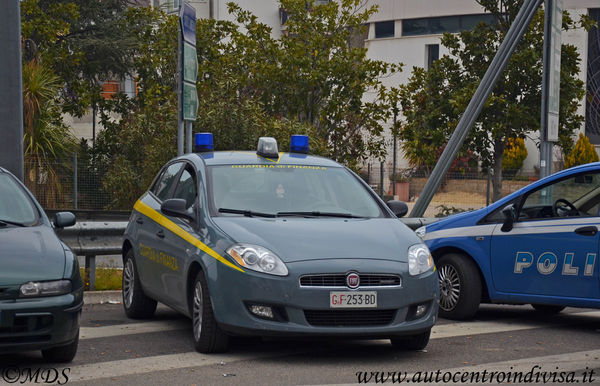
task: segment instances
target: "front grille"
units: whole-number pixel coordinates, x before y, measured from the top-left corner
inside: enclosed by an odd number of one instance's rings
[[[16,315],[10,325],[0,328],[0,336],[5,334],[8,335],[26,333],[33,333],[44,332],[51,328],[53,324],[53,317],[50,315]]]
[[[327,326],[344,327],[367,326],[380,326],[390,324],[394,318],[396,310],[304,310],[305,317],[308,323],[313,326]]]
[[[307,275],[300,277],[300,286],[307,287],[346,287],[346,274],[320,274],[318,275]],[[399,275],[383,274],[359,274],[360,280],[360,287],[370,287],[393,286],[401,286],[401,279]]]

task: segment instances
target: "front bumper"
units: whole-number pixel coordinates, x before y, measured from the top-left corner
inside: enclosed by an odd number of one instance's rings
[[[75,340],[79,331],[80,316],[83,305],[83,288],[69,294],[57,296],[27,299],[5,300],[0,300],[0,353],[45,349],[68,344]]]
[[[249,270],[243,273],[231,269],[219,263],[209,276],[209,286],[215,317],[222,329],[233,334],[271,336],[345,336],[361,338],[374,338],[416,334],[428,330],[434,325],[437,318],[439,293],[437,273],[431,271],[416,277],[408,275],[406,263],[383,260],[345,259],[330,259],[288,263],[289,276],[281,277],[257,273]],[[402,279],[402,286],[376,287],[360,287],[356,291],[377,291],[377,308],[351,309],[331,309],[329,302],[330,291],[352,291],[347,288],[333,287],[300,287],[300,276],[312,274],[344,274],[350,271],[361,273],[398,273]],[[252,314],[247,307],[251,304],[272,306],[276,312],[277,321],[263,319]],[[426,311],[418,317],[413,316],[417,305],[426,305]]]

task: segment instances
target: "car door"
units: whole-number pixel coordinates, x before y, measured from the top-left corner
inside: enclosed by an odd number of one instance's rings
[[[141,281],[144,288],[156,297],[163,298],[161,279],[162,264],[165,262],[163,258],[165,253],[163,240],[168,232],[165,228],[158,223],[156,215],[151,217],[138,213],[135,220],[138,224],[137,244],[136,247],[139,252],[139,256],[136,260],[136,264]],[[168,198],[175,186],[184,162],[175,162],[165,167],[161,175],[156,181],[149,192],[141,199],[143,205],[147,206],[152,213],[159,214],[161,203]]]
[[[498,224],[493,231],[491,245],[491,263],[493,283],[496,290],[507,294],[540,295],[559,297],[586,298],[598,298],[600,294],[597,258],[599,245],[600,207],[600,174],[585,172],[560,178],[550,183],[525,193],[519,201],[516,220],[509,232],[502,231],[502,224]]]
[[[168,299],[170,304],[175,307],[186,308],[186,296],[185,283],[186,285],[185,269],[189,264],[196,248],[173,232],[166,232],[162,241],[162,249],[165,254],[165,263],[158,267],[160,271],[160,281],[162,285],[162,291]],[[172,193],[168,198],[177,198],[186,200],[186,209],[191,213],[195,214],[198,209],[198,184],[197,174],[192,165],[186,163],[186,165],[177,178],[177,183]],[[163,215],[182,231],[197,237],[196,232],[197,223],[186,219],[167,215],[163,213]]]

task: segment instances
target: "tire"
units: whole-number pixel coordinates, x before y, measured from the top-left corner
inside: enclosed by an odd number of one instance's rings
[[[463,255],[454,253],[444,255],[440,258],[437,264],[440,289],[439,316],[447,319],[460,320],[471,319],[476,313],[479,307],[482,295],[482,285],[479,271],[474,262],[470,259]]]
[[[430,337],[431,330],[429,330],[420,334],[409,336],[392,337],[390,340],[393,347],[400,350],[411,351],[423,350],[428,344]]]
[[[156,301],[150,298],[145,295],[142,288],[134,259],[133,251],[131,248],[126,254],[123,272],[122,294],[123,302],[123,306],[126,314],[129,318],[138,319],[150,318],[154,315],[157,305]]]
[[[214,315],[211,301],[206,280],[202,271],[200,271],[195,278],[194,284],[191,289],[190,300],[191,298],[191,310],[193,326],[193,334],[196,350],[201,353],[216,353],[228,351],[229,337],[221,330],[216,321]]]
[[[77,352],[79,339],[79,329],[78,331],[75,340],[69,344],[64,346],[55,347],[48,349],[42,350],[42,354],[45,361],[51,363],[66,363],[71,362],[74,358]]]
[[[538,304],[531,304],[534,309],[538,312],[548,315],[552,315],[560,313],[560,312],[566,308],[565,306],[556,305]]]

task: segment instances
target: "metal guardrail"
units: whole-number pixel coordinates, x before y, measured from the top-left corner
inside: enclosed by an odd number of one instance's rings
[[[60,239],[67,244],[76,255],[81,256],[85,256],[85,276],[84,281],[86,290],[95,290],[95,274],[96,270],[95,257],[101,255],[116,255],[121,254],[123,235],[127,225],[127,221],[81,221],[70,227],[56,230],[56,232]],[[414,230],[424,225],[430,224],[440,219],[437,218],[401,218],[400,220],[410,228]]]

